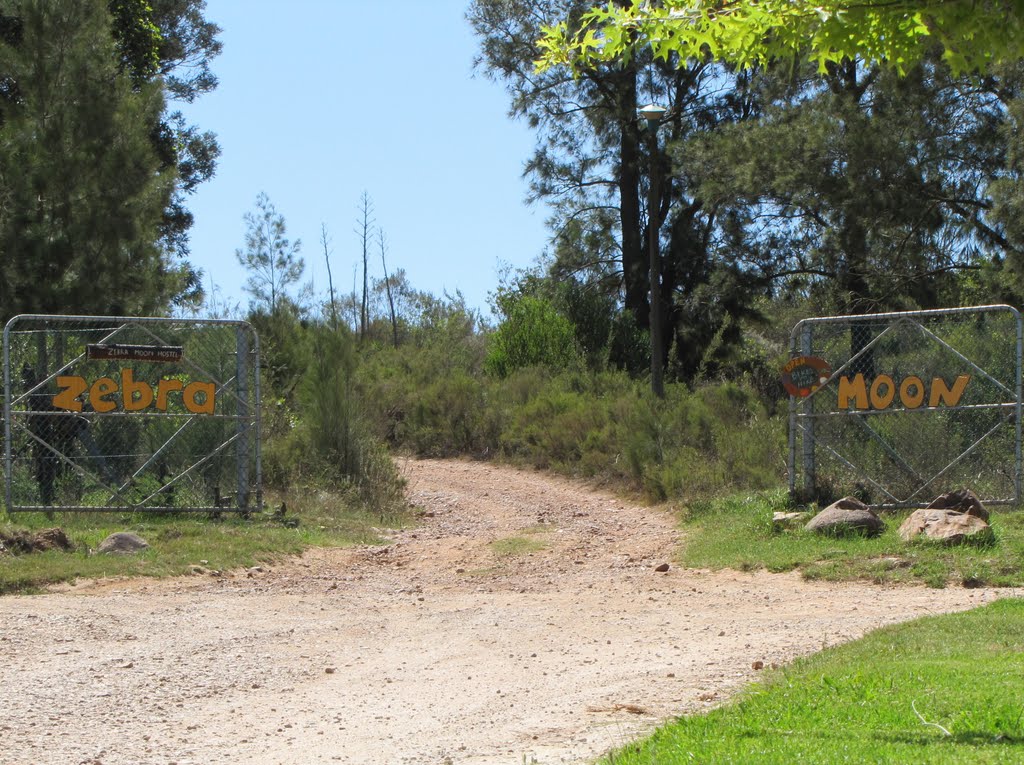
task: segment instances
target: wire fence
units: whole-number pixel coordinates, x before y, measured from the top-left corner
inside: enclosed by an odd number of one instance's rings
[[[259,427],[259,342],[250,324],[238,321],[110,317],[23,315],[9,321],[3,334],[5,499],[9,511],[238,511],[246,513],[262,505]]]
[[[808,319],[798,323],[791,334],[791,366],[802,366],[807,386],[790,399],[789,488],[813,497],[853,494],[875,506],[906,507],[923,506],[940,493],[968,487],[989,504],[1017,504],[1021,498],[1021,397],[1022,323],[1019,311],[1007,306]]]

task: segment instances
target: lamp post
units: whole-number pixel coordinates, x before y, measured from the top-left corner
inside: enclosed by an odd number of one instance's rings
[[[658,127],[667,110],[663,107],[653,104],[649,104],[639,110],[639,115],[647,121],[649,149],[648,237],[650,298],[650,315],[651,382],[653,393],[660,398],[664,397],[663,365],[662,350],[662,318],[659,240],[660,222],[657,212],[660,206],[659,195],[659,178],[656,159],[658,146],[657,139]]]

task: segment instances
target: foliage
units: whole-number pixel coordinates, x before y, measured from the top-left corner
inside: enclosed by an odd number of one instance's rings
[[[245,236],[245,248],[236,250],[236,259],[250,273],[244,289],[251,295],[253,307],[275,314],[288,295],[287,288],[300,280],[304,270],[304,262],[300,254],[301,240],[291,241],[287,236],[285,219],[276,209],[265,193],[260,193],[256,200],[256,210],[245,214],[244,218],[247,228]]]
[[[153,314],[187,290],[191,273],[186,263],[177,263],[158,243],[163,212],[174,194],[174,172],[164,166],[153,147],[150,131],[164,108],[159,83],[136,83],[119,71],[107,8],[100,0],[25,0],[17,5],[18,34],[0,43],[0,69],[8,92],[0,107],[0,248],[4,254],[0,292],[0,315],[5,319],[18,312]]]
[[[1022,668],[1021,622],[1024,617],[1024,603],[1018,599],[1005,599],[969,612],[920,619],[875,631],[863,639],[795,661],[791,666],[775,671],[727,705],[707,713],[679,718],[643,741],[625,746],[601,761],[606,765],[671,765],[698,760],[703,763],[883,762],[1012,763],[1019,761],[1024,731],[1021,712]]]
[[[983,69],[995,62],[1012,61],[1024,55],[1024,5],[1018,0],[937,2],[932,0],[898,0],[882,3],[854,3],[847,0],[731,0],[725,2],[666,0],[656,3],[608,3],[582,13],[578,24],[558,23],[546,27],[539,45],[538,68],[567,64],[580,73],[604,62],[630,59],[649,48],[660,59],[678,58],[680,62],[708,57],[747,68],[763,65],[777,59],[808,58],[823,72],[842,60],[857,58],[886,65],[902,73],[939,47],[947,64],[956,72]]]
[[[1019,125],[1022,73],[1019,56],[996,55],[982,76],[963,76],[954,45],[944,58],[917,39],[912,56],[882,61],[842,56],[839,46],[811,67],[802,59],[776,61],[783,40],[810,41],[818,31],[829,41],[844,28],[843,45],[854,44],[866,26],[880,45],[894,45],[893,31],[909,5],[787,4],[777,19],[802,17],[822,29],[776,28],[766,39],[749,26],[767,22],[775,3],[611,3],[596,9],[572,0],[536,3],[475,0],[468,15],[480,41],[479,67],[508,88],[512,116],[524,119],[537,133],[537,148],[525,164],[533,196],[552,205],[553,258],[534,293],[550,300],[578,329],[601,328],[609,364],[642,376],[650,366],[650,312],[647,241],[650,229],[658,229],[663,317],[661,352],[669,378],[687,382],[720,375],[744,353],[744,332],[764,325],[766,298],[791,296],[811,300],[814,314],[926,308],[1020,300],[1024,283]],[[745,67],[707,47],[690,51],[644,37],[661,17],[678,42],[708,26],[732,24],[744,47]],[[949,41],[952,28],[970,37],[976,20],[964,14],[975,3],[922,3],[930,35]],[[558,292],[560,284],[580,285],[575,294],[596,297],[584,321],[575,318]],[[637,106],[650,100],[668,107],[653,142],[637,117]],[[586,43],[559,60],[550,46],[554,34]],[[663,179],[648,210],[651,175]],[[591,364],[602,357],[580,341]],[[605,319],[590,320],[599,305]]]
[[[695,169],[701,179],[700,196],[709,206],[726,211],[722,254],[781,290],[811,294],[822,310],[844,313],[960,305],[957,273],[974,269],[1008,246],[1007,236],[992,214],[988,183],[1002,173],[1005,151],[1006,103],[1020,95],[1020,68],[1009,66],[983,83],[952,77],[944,65],[927,62],[898,78],[893,72],[845,62],[821,77],[809,76],[768,94],[759,120],[723,126],[678,148],[678,164]]]
[[[463,454],[494,457],[580,476],[592,477],[647,495],[654,500],[698,498],[743,487],[769,487],[781,481],[784,426],[780,418],[768,415],[764,404],[748,386],[726,383],[705,384],[692,391],[680,384],[669,384],[665,401],[654,398],[644,383],[633,380],[626,372],[589,372],[573,363],[568,370],[539,366],[517,367],[503,377],[485,374],[480,363],[453,365],[450,355],[461,353],[456,343],[376,349],[361,372],[360,385],[365,400],[374,402],[371,412],[376,432],[397,448],[428,456]]]
[[[109,0],[112,11],[117,7],[113,32],[122,51],[127,47],[137,53],[123,58],[135,82],[160,83],[169,101],[193,102],[198,97],[215,89],[217,80],[210,67],[212,61],[221,51],[222,45],[218,39],[219,27],[204,18],[205,0]],[[194,220],[186,205],[187,198],[198,186],[213,176],[220,151],[215,134],[188,124],[180,111],[165,111],[151,131],[151,140],[166,170],[173,170],[176,181],[173,196],[165,209],[160,234],[161,245],[183,258],[189,254],[188,233]],[[194,301],[202,294],[198,274],[190,272],[188,299]],[[155,71],[152,51],[148,48],[155,28]]]
[[[358,375],[360,396],[371,404],[368,411],[375,433],[389,444],[410,449],[421,455],[444,456],[459,454],[483,455],[489,452],[495,439],[493,422],[484,401],[486,393],[482,383],[485,340],[479,330],[479,317],[467,307],[461,296],[442,299],[419,294],[415,307],[405,315],[405,339],[399,349],[388,343],[386,332],[381,332],[378,344],[366,347]]]
[[[261,351],[261,369],[268,383],[267,390],[270,395],[293,406],[298,386],[310,362],[309,333],[309,322],[302,317],[299,308],[291,301],[283,301],[275,314],[265,310],[253,310],[247,317],[260,338]]]
[[[370,427],[355,383],[359,361],[350,329],[343,327],[336,330],[326,320],[303,319],[292,302],[284,299],[276,313],[258,312],[249,316],[261,339],[262,400],[263,470],[265,483],[275,491],[314,492],[326,490],[344,493],[349,503],[389,519],[400,517],[403,508],[402,481],[384,447]]]
[[[485,368],[489,372],[503,378],[515,370],[530,366],[545,366],[556,369],[571,368],[578,357],[572,324],[553,307],[550,302],[538,297],[507,295],[499,301],[505,315],[503,321],[489,339]]]
[[[127,69],[135,83],[140,84],[149,80],[157,74],[160,62],[159,49],[162,36],[159,29],[152,19],[152,10],[146,0],[109,0],[108,5],[113,24],[113,34],[116,41],[122,65]]]
[[[300,424],[298,435],[303,447],[305,466],[320,469],[333,485],[353,485],[377,507],[395,509],[401,502],[401,482],[388,454],[369,437],[355,389],[356,356],[353,339],[347,330],[333,330],[322,324],[311,328],[309,366],[304,375],[299,392]]]
[[[204,18],[205,0],[150,0],[152,20],[160,31],[160,39],[158,47],[159,75],[163,78],[169,93],[176,100],[191,103],[199,96],[213,91],[217,85],[217,79],[210,67],[211,62],[222,51],[222,45],[217,36],[221,30],[218,26]]]
[[[201,294],[199,275],[186,260],[192,216],[185,207],[186,196],[213,174],[219,149],[213,136],[188,125],[180,113],[168,113],[164,95],[190,98],[215,86],[208,61],[219,52],[218,28],[202,19],[203,0],[157,0],[151,5],[141,0],[15,0],[0,11],[0,246],[5,254],[0,314],[30,311],[85,313],[157,313],[195,301]],[[179,71],[198,67],[207,73],[191,90],[172,87]]]
[[[475,0],[468,15],[480,40],[481,54],[478,64],[486,74],[504,83],[510,95],[512,116],[524,119],[537,132],[537,148],[526,163],[532,198],[547,201],[553,208],[554,258],[549,274],[556,281],[577,282],[592,304],[604,303],[605,321],[615,325],[615,338],[604,337],[610,363],[640,375],[650,367],[650,354],[636,352],[640,336],[650,345],[649,230],[656,229],[660,243],[661,354],[679,380],[693,380],[706,346],[716,338],[721,346],[737,339],[723,328],[727,312],[735,319],[748,317],[747,305],[766,288],[715,251],[722,211],[705,204],[698,194],[700,175],[674,162],[672,146],[723,125],[757,116],[756,93],[744,84],[749,78],[707,62],[663,62],[646,53],[576,73],[554,67],[538,73],[532,62],[540,52],[536,42],[543,26],[565,16],[575,21],[587,4],[573,0],[524,1]],[[653,142],[637,116],[638,105],[653,101],[671,104]],[[663,178],[649,206],[651,171]]]

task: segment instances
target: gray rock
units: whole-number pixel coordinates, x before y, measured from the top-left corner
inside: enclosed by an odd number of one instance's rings
[[[898,532],[901,538],[908,541],[923,537],[943,544],[952,545],[962,544],[968,541],[989,541],[994,537],[991,528],[985,520],[972,514],[943,509],[928,508],[915,511],[902,524]]]
[[[109,535],[97,548],[97,552],[103,554],[116,554],[127,555],[134,554],[149,547],[149,544],[139,536],[130,532],[117,532]]]
[[[939,509],[965,513],[979,518],[984,521],[989,521],[989,512],[983,505],[975,493],[969,489],[964,488],[959,490],[941,495],[928,505],[927,509]]]
[[[885,528],[884,521],[866,505],[853,497],[844,497],[823,510],[808,522],[805,527],[806,530],[829,536],[841,536],[856,533],[874,536],[880,534]]]

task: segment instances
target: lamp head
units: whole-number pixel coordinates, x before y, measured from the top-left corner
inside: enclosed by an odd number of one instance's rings
[[[650,123],[656,123],[660,121],[667,112],[667,109],[661,106],[652,103],[645,106],[638,110],[639,115]]]

